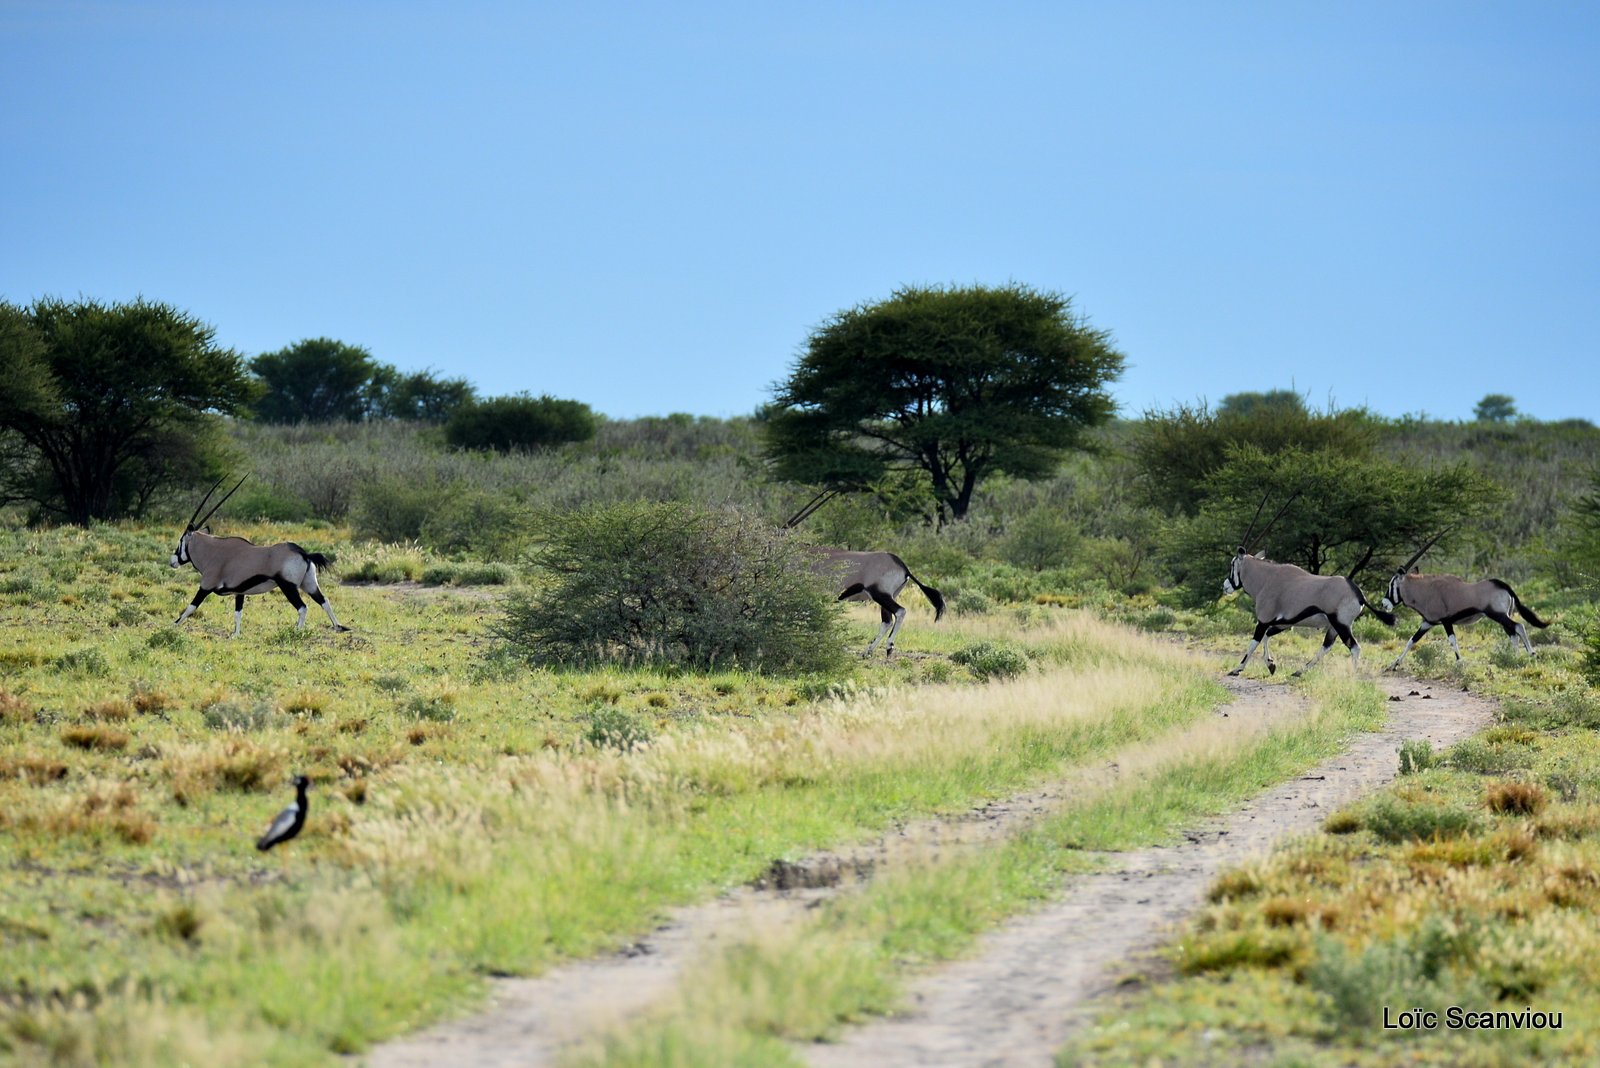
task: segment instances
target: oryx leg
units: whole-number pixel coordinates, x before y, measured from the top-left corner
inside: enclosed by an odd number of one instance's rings
[[[311,566],[306,577],[303,581],[303,587],[306,593],[322,608],[329,619],[334,631],[339,632],[345,632],[350,629],[340,624],[335,615],[331,605],[321,591],[317,581],[315,567]],[[305,616],[305,609],[301,606],[301,622]]]
[[[1269,631],[1268,623],[1258,623],[1249,646],[1237,666],[1227,674],[1231,677],[1239,675],[1245,668],[1251,656],[1260,645],[1265,651],[1265,644]]]
[[[1398,667],[1401,662],[1413,647],[1426,633],[1433,628],[1434,624],[1424,621],[1422,625],[1409,640],[1397,658],[1390,664],[1386,670],[1392,670]]]
[[[189,605],[187,605],[178,618],[174,621],[174,625],[180,624],[186,619],[191,616],[210,593],[211,592],[201,587],[194,596]]]
[[[277,586],[289,602],[297,611],[297,618],[296,629],[302,629],[307,615],[307,606],[300,596],[298,589],[294,584],[280,578],[276,580]]]
[[[1336,639],[1341,640],[1350,650],[1353,663],[1359,664],[1359,645],[1349,627],[1335,620],[1330,620],[1322,645],[1311,661],[1294,674],[1298,677],[1318,663],[1328,651]]]
[[[1443,624],[1445,630],[1451,647],[1458,662],[1462,659],[1457,638],[1453,626],[1448,621]]]
[[[1534,655],[1533,648],[1529,640],[1524,626],[1519,622],[1511,618],[1509,614],[1491,612],[1486,613],[1488,618],[1500,625],[1510,639],[1513,649],[1518,648],[1519,641],[1529,656]]]
[[[898,622],[904,618],[905,610],[890,596],[869,589],[865,591],[880,607],[881,621],[880,630],[864,651],[863,656],[870,656],[875,646],[888,634],[889,640],[886,650],[886,657],[893,654],[893,634],[898,628]]]
[[[241,631],[242,613],[245,601],[245,595],[239,594],[235,596],[235,607],[234,611],[235,623],[232,637],[238,637]]]

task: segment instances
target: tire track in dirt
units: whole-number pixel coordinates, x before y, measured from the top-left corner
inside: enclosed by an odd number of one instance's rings
[[[806,1047],[817,1065],[1045,1064],[1067,1035],[1063,1024],[1071,1010],[1112,980],[1111,967],[1197,904],[1215,871],[1319,821],[1326,810],[1393,778],[1398,738],[1424,737],[1446,745],[1487,724],[1492,704],[1458,693],[1394,704],[1388,729],[1360,737],[1348,753],[1303,777],[1268,791],[1224,823],[1191,834],[1184,846],[1129,854],[1118,872],[1075,879],[1065,900],[1010,923],[982,941],[976,957],[945,967],[914,988],[907,1014],[851,1031],[838,1045]],[[775,864],[762,880],[703,904],[674,910],[668,923],[617,954],[560,965],[539,977],[494,980],[486,1009],[379,1046],[355,1059],[371,1068],[422,1068],[443,1063],[486,1068],[555,1064],[562,1054],[637,1017],[671,995],[688,966],[748,932],[806,908],[883,868],[951,848],[969,848],[1015,833],[1044,814],[1170,759],[1173,751],[1260,732],[1309,708],[1307,700],[1284,686],[1243,678],[1227,681],[1236,698],[1213,716],[1152,742],[1119,749],[1108,762],[1079,769],[1041,788],[955,816],[909,823],[868,844]],[[1423,687],[1398,680],[1399,694]]]
[[[1074,879],[1066,897],[984,935],[974,956],[935,971],[913,987],[904,1013],[849,1031],[838,1044],[807,1046],[804,1053],[815,1068],[1052,1065],[1054,1054],[1095,1009],[1094,998],[1112,989],[1126,960],[1159,945],[1179,921],[1203,904],[1206,887],[1224,870],[1267,854],[1275,843],[1316,829],[1329,812],[1392,781],[1397,775],[1397,749],[1402,740],[1425,737],[1436,746],[1453,744],[1491,724],[1496,706],[1490,699],[1402,677],[1383,677],[1377,683],[1391,697],[1389,722],[1381,732],[1360,735],[1346,751],[1300,776],[1263,792],[1236,812],[1186,833],[1183,844],[1127,852],[1116,870]],[[1281,688],[1247,680],[1234,691],[1245,701],[1268,699],[1261,691]]]

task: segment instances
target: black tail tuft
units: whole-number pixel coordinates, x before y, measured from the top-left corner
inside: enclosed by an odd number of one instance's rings
[[[319,568],[327,568],[332,564],[332,560],[324,554],[320,553],[307,553],[306,558],[314,565]]]
[[[941,593],[936,589],[925,585],[907,570],[907,574],[917,585],[935,609],[935,621],[940,620],[945,610],[945,602]]]

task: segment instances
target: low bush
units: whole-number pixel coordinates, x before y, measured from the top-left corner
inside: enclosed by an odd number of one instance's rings
[[[709,511],[678,503],[631,502],[542,517],[531,561],[536,577],[530,590],[512,597],[496,630],[499,637],[532,662],[549,664],[650,663],[802,673],[838,670],[845,662],[842,615],[826,576],[818,574],[815,555],[802,543],[749,514]]]
[[[502,452],[538,449],[591,440],[598,429],[598,418],[588,406],[579,401],[521,394],[472,402],[456,407],[445,427],[445,439],[453,446],[470,449],[490,449]]]
[[[1362,821],[1366,828],[1383,841],[1393,842],[1453,837],[1471,833],[1479,828],[1478,817],[1471,812],[1446,805],[1404,801],[1388,796],[1381,796],[1369,805],[1363,814]]]
[[[1441,764],[1441,757],[1433,750],[1431,742],[1426,739],[1408,739],[1399,746],[1399,774],[1403,776],[1420,773]]]
[[[973,676],[981,681],[1010,678],[1024,673],[1028,667],[1028,659],[1025,654],[1013,647],[996,642],[982,641],[951,654],[951,659],[965,667]]]

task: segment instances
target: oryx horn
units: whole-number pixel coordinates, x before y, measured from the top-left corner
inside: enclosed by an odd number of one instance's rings
[[[188,525],[187,529],[194,530],[203,526],[237,490],[248,477],[248,471],[231,490],[204,514],[203,518],[199,517],[200,509],[204,507],[211,494],[226,478],[219,479],[207,493],[197,508]]]
[[[1277,511],[1273,517],[1262,529],[1258,534],[1254,534],[1254,541],[1251,540],[1255,524],[1268,498],[1264,496],[1252,521],[1240,548],[1246,550],[1253,548],[1255,544],[1259,543],[1301,494],[1302,490],[1296,490]]]
[[[1443,535],[1453,528],[1454,523],[1444,528],[1425,543],[1398,569],[1397,573],[1407,572]]]
[[[839,493],[838,489],[824,489],[812,498],[810,502],[785,521],[783,525],[784,529],[791,529],[797,526]]]

